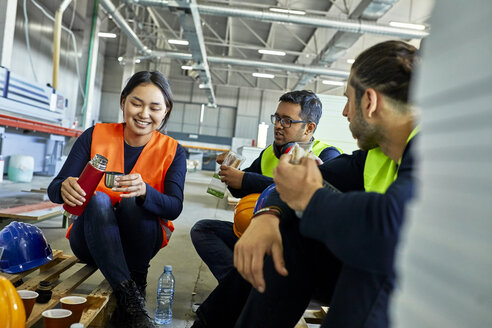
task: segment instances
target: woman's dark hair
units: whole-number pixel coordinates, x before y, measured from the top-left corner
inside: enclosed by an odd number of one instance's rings
[[[161,91],[164,97],[165,104],[168,111],[161,125],[158,130],[161,130],[166,124],[168,120],[172,110],[173,106],[173,96],[170,87],[169,82],[165,76],[161,72],[157,71],[141,71],[134,74],[128,81],[121,93],[120,100],[120,105],[126,97],[138,86],[142,84],[146,84],[151,83],[157,86]]]
[[[412,74],[418,55],[418,50],[413,46],[401,41],[387,41],[375,45],[362,52],[356,59],[352,66],[350,84],[355,88],[355,100],[358,107],[362,97],[367,88],[372,88],[393,100],[407,105],[409,98],[409,91]]]
[[[322,113],[322,105],[320,100],[314,92],[305,90],[300,90],[296,91],[293,91],[283,94],[279,99],[280,102],[286,102],[295,104],[299,104],[301,107],[301,111],[300,115],[303,120],[311,122],[314,122],[317,126]]]

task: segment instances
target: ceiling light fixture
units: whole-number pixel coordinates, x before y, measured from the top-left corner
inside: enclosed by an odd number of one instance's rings
[[[270,79],[275,77],[276,76],[272,74],[262,73],[252,73],[252,76],[262,78],[270,78]]]
[[[169,38],[168,43],[172,44],[183,45],[187,45],[190,43],[186,40],[170,39]]]
[[[389,24],[390,26],[404,28],[412,29],[417,30],[425,30],[426,28],[426,26],[421,24],[416,24],[400,22],[392,21]]]
[[[355,61],[355,59],[348,59],[345,61],[349,64],[353,64]]]
[[[322,80],[322,83],[328,85],[339,86],[343,86],[344,84],[344,82],[340,81],[324,80]]]
[[[270,50],[264,49],[259,49],[258,52],[262,54],[272,55],[281,56],[285,56],[286,54],[285,52],[281,51]]]
[[[301,15],[305,15],[306,13],[305,11],[297,10],[286,9],[284,8],[272,7],[268,9],[273,12],[283,13],[290,14]]]
[[[186,70],[191,70],[194,68],[192,66],[188,65],[183,65],[182,64],[181,69]]]
[[[98,37],[103,38],[115,38],[118,36],[114,33],[102,32],[98,32]]]

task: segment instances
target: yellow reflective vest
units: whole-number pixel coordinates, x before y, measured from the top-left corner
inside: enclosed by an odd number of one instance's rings
[[[399,162],[397,167],[397,164],[383,153],[379,147],[377,147],[368,151],[364,167],[364,187],[366,192],[370,192],[385,193],[389,186],[396,180],[398,173]],[[407,144],[418,132],[418,128],[415,128],[408,137]]]
[[[261,174],[269,177],[273,178],[273,169],[277,166],[279,159],[275,155],[273,148],[273,144],[270,144],[264,151],[262,155],[261,162]],[[315,139],[313,142],[312,150],[315,155],[319,156],[323,150],[329,147],[333,147],[337,149],[342,153],[341,149],[330,145],[323,142]]]

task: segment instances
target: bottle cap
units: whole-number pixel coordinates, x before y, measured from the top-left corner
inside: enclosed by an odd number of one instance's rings
[[[52,282],[48,281],[44,280],[46,281],[42,281],[39,283],[39,287],[43,287],[47,288],[46,287],[50,288],[51,287],[51,283]]]
[[[170,265],[165,265],[164,268],[164,272],[172,272],[172,266]]]
[[[108,162],[108,159],[102,155],[98,154],[96,154],[92,159],[90,162],[95,168],[100,170],[103,171],[105,170]]]

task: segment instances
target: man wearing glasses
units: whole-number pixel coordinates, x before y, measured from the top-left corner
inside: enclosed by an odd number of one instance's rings
[[[222,164],[219,174],[227,185],[232,195],[239,198],[254,193],[260,193],[273,183],[273,170],[278,163],[280,155],[288,152],[295,142],[313,142],[312,151],[323,163],[340,155],[340,150],[313,138],[313,134],[316,128],[322,113],[322,105],[316,94],[310,91],[302,90],[289,92],[281,96],[275,114],[271,115],[271,120],[274,125],[274,143],[261,152],[260,156],[247,168],[242,171]],[[233,222],[211,219],[205,219],[197,222],[192,228],[190,233],[192,241],[197,252],[210,269],[219,282],[233,269],[233,248],[239,237],[233,232]],[[220,165],[225,157],[226,153],[218,156],[217,161]]]

